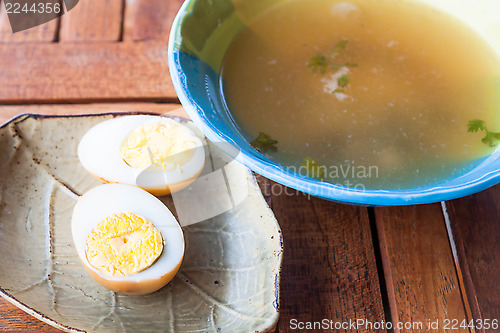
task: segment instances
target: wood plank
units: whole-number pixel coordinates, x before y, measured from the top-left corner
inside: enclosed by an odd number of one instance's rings
[[[56,40],[59,24],[59,18],[57,18],[44,24],[19,32],[13,33],[4,5],[0,5],[0,43],[15,43],[38,42],[52,42]]]
[[[460,270],[463,272],[465,288],[471,304],[474,319],[483,321],[487,319],[500,321],[500,241],[500,225],[499,221],[500,201],[500,186],[496,186],[474,195],[450,201],[446,204],[453,236],[455,242]],[[495,329],[478,329],[477,332],[500,332],[500,328]]]
[[[52,115],[94,114],[112,112],[141,111],[148,112],[152,112],[160,114],[168,113],[170,115],[180,116],[188,118],[187,114],[180,104],[174,103],[90,103],[88,104],[57,104],[13,105],[0,105],[0,124],[4,123],[10,119],[20,114],[26,113]]]
[[[417,325],[409,329],[399,329],[395,328],[395,332],[422,331],[444,332],[445,320],[457,320],[461,322],[467,318],[466,306],[464,305],[453,257],[440,204],[429,205],[396,207],[383,207],[375,208],[375,216],[380,243],[389,298],[390,310],[393,324],[400,322],[404,324]],[[439,330],[429,330],[428,319],[432,322],[439,320]],[[470,332],[459,327],[452,332]],[[418,322],[422,325],[420,329]]]
[[[122,28],[123,10],[124,0],[100,0],[98,1],[81,1],[71,10],[62,16],[61,21],[61,26],[59,38],[61,42],[78,42],[101,41],[119,41],[121,38]]]
[[[380,322],[385,319],[384,314],[368,214],[366,208],[339,204],[311,197],[263,178],[259,177],[261,188],[282,228],[284,244],[284,252],[281,285],[281,298],[279,332],[306,331],[294,329],[292,319],[304,322],[326,319],[341,323],[362,318],[372,322]],[[324,330],[329,331],[368,332],[381,331],[359,326],[357,330]]]
[[[0,332],[28,332],[51,333],[56,333],[61,331],[35,318],[21,310],[0,296]]]
[[[162,0],[126,0],[123,40],[129,40],[138,41],[152,39],[156,39],[167,40],[169,36],[171,25],[184,0],[172,0],[168,1]]]
[[[163,41],[144,41],[146,42],[123,43],[107,42],[99,43],[59,43],[37,44],[18,44],[15,48],[7,44],[0,44],[0,99],[0,103],[53,102],[69,101],[73,102],[104,101],[115,101],[120,99],[139,100],[149,99],[165,101],[177,101],[168,70],[167,49]]]

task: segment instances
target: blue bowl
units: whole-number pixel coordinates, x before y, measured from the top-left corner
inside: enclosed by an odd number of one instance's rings
[[[182,104],[191,118],[210,140],[216,143],[223,143],[219,147],[229,153],[234,149],[239,152],[234,158],[252,170],[279,183],[324,199],[343,203],[372,206],[421,204],[453,199],[476,193],[500,182],[500,150],[480,160],[472,161],[470,171],[458,177],[430,186],[397,190],[359,189],[324,182],[298,174],[270,160],[252,148],[235,123],[224,101],[221,84],[220,69],[225,52],[233,39],[245,26],[244,21],[277,4],[286,0],[219,0],[215,1],[197,0],[186,0],[177,15],[172,28],[168,47],[169,67],[174,87]],[[498,1],[480,0],[473,6],[498,6]],[[453,14],[463,17],[466,22],[469,8],[465,8]],[[447,9],[457,11],[455,5]],[[451,2],[443,1],[444,5]]]

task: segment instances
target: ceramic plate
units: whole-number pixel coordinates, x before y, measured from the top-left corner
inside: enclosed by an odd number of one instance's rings
[[[231,206],[213,217],[183,228],[186,244],[186,252],[180,272],[167,286],[152,294],[144,296],[128,296],[114,293],[102,287],[87,275],[77,256],[72,240],[70,227],[72,210],[79,196],[100,183],[87,173],[79,163],[76,153],[78,141],[91,126],[117,115],[108,114],[87,116],[55,116],[21,115],[0,127],[0,295],[30,314],[62,330],[73,332],[265,332],[273,330],[278,319],[279,289],[279,276],[282,248],[281,235],[278,223],[262,196],[253,176],[246,168],[235,162],[223,164],[224,156],[212,144],[208,144],[210,156],[206,165],[223,174],[230,189],[229,194],[215,191],[208,194],[216,202],[222,202],[229,195]],[[175,197],[166,196],[161,198],[175,214]]]

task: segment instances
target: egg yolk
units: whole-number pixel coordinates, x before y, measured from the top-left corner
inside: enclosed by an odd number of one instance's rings
[[[115,213],[98,223],[92,230],[86,241],[86,254],[88,262],[101,273],[106,276],[113,277],[128,276],[143,271],[152,265],[158,258],[163,250],[163,238],[161,234],[155,226],[145,218],[130,212]]]
[[[160,122],[145,124],[133,130],[123,142],[121,148],[122,159],[130,166],[139,170],[143,170],[151,166],[157,171],[173,170],[186,163],[194,155],[194,149],[197,145],[196,136],[186,127],[172,120],[170,121],[164,120]]]

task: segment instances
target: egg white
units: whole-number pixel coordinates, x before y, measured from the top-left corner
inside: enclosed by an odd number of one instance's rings
[[[73,240],[79,257],[85,267],[93,277],[97,276],[97,281],[112,290],[129,294],[143,294],[152,292],[164,286],[157,283],[169,273],[172,279],[179,268],[183,258],[185,248],[183,234],[180,226],[168,208],[158,199],[149,193],[137,187],[123,184],[103,184],[92,189],[80,197],[74,209],[71,223]],[[164,241],[164,248],[160,256],[152,266],[138,273],[123,277],[111,277],[103,275],[88,262],[85,250],[87,238],[91,231],[100,221],[113,214],[121,212],[132,212],[145,218],[153,224],[162,234]]]
[[[123,159],[120,149],[124,141],[133,130],[145,124],[158,122],[165,118],[160,116],[140,115],[131,115],[111,119],[98,124],[90,129],[82,138],[78,147],[78,156],[81,163],[86,170],[106,183],[118,183],[138,186],[155,195],[166,195],[179,190],[189,185],[202,171],[205,161],[205,153],[202,140],[187,126],[177,121],[181,126],[185,126],[193,134],[197,146],[194,150],[194,154],[186,163],[175,169],[163,171],[138,170],[128,165]],[[166,121],[173,121],[170,117]]]

